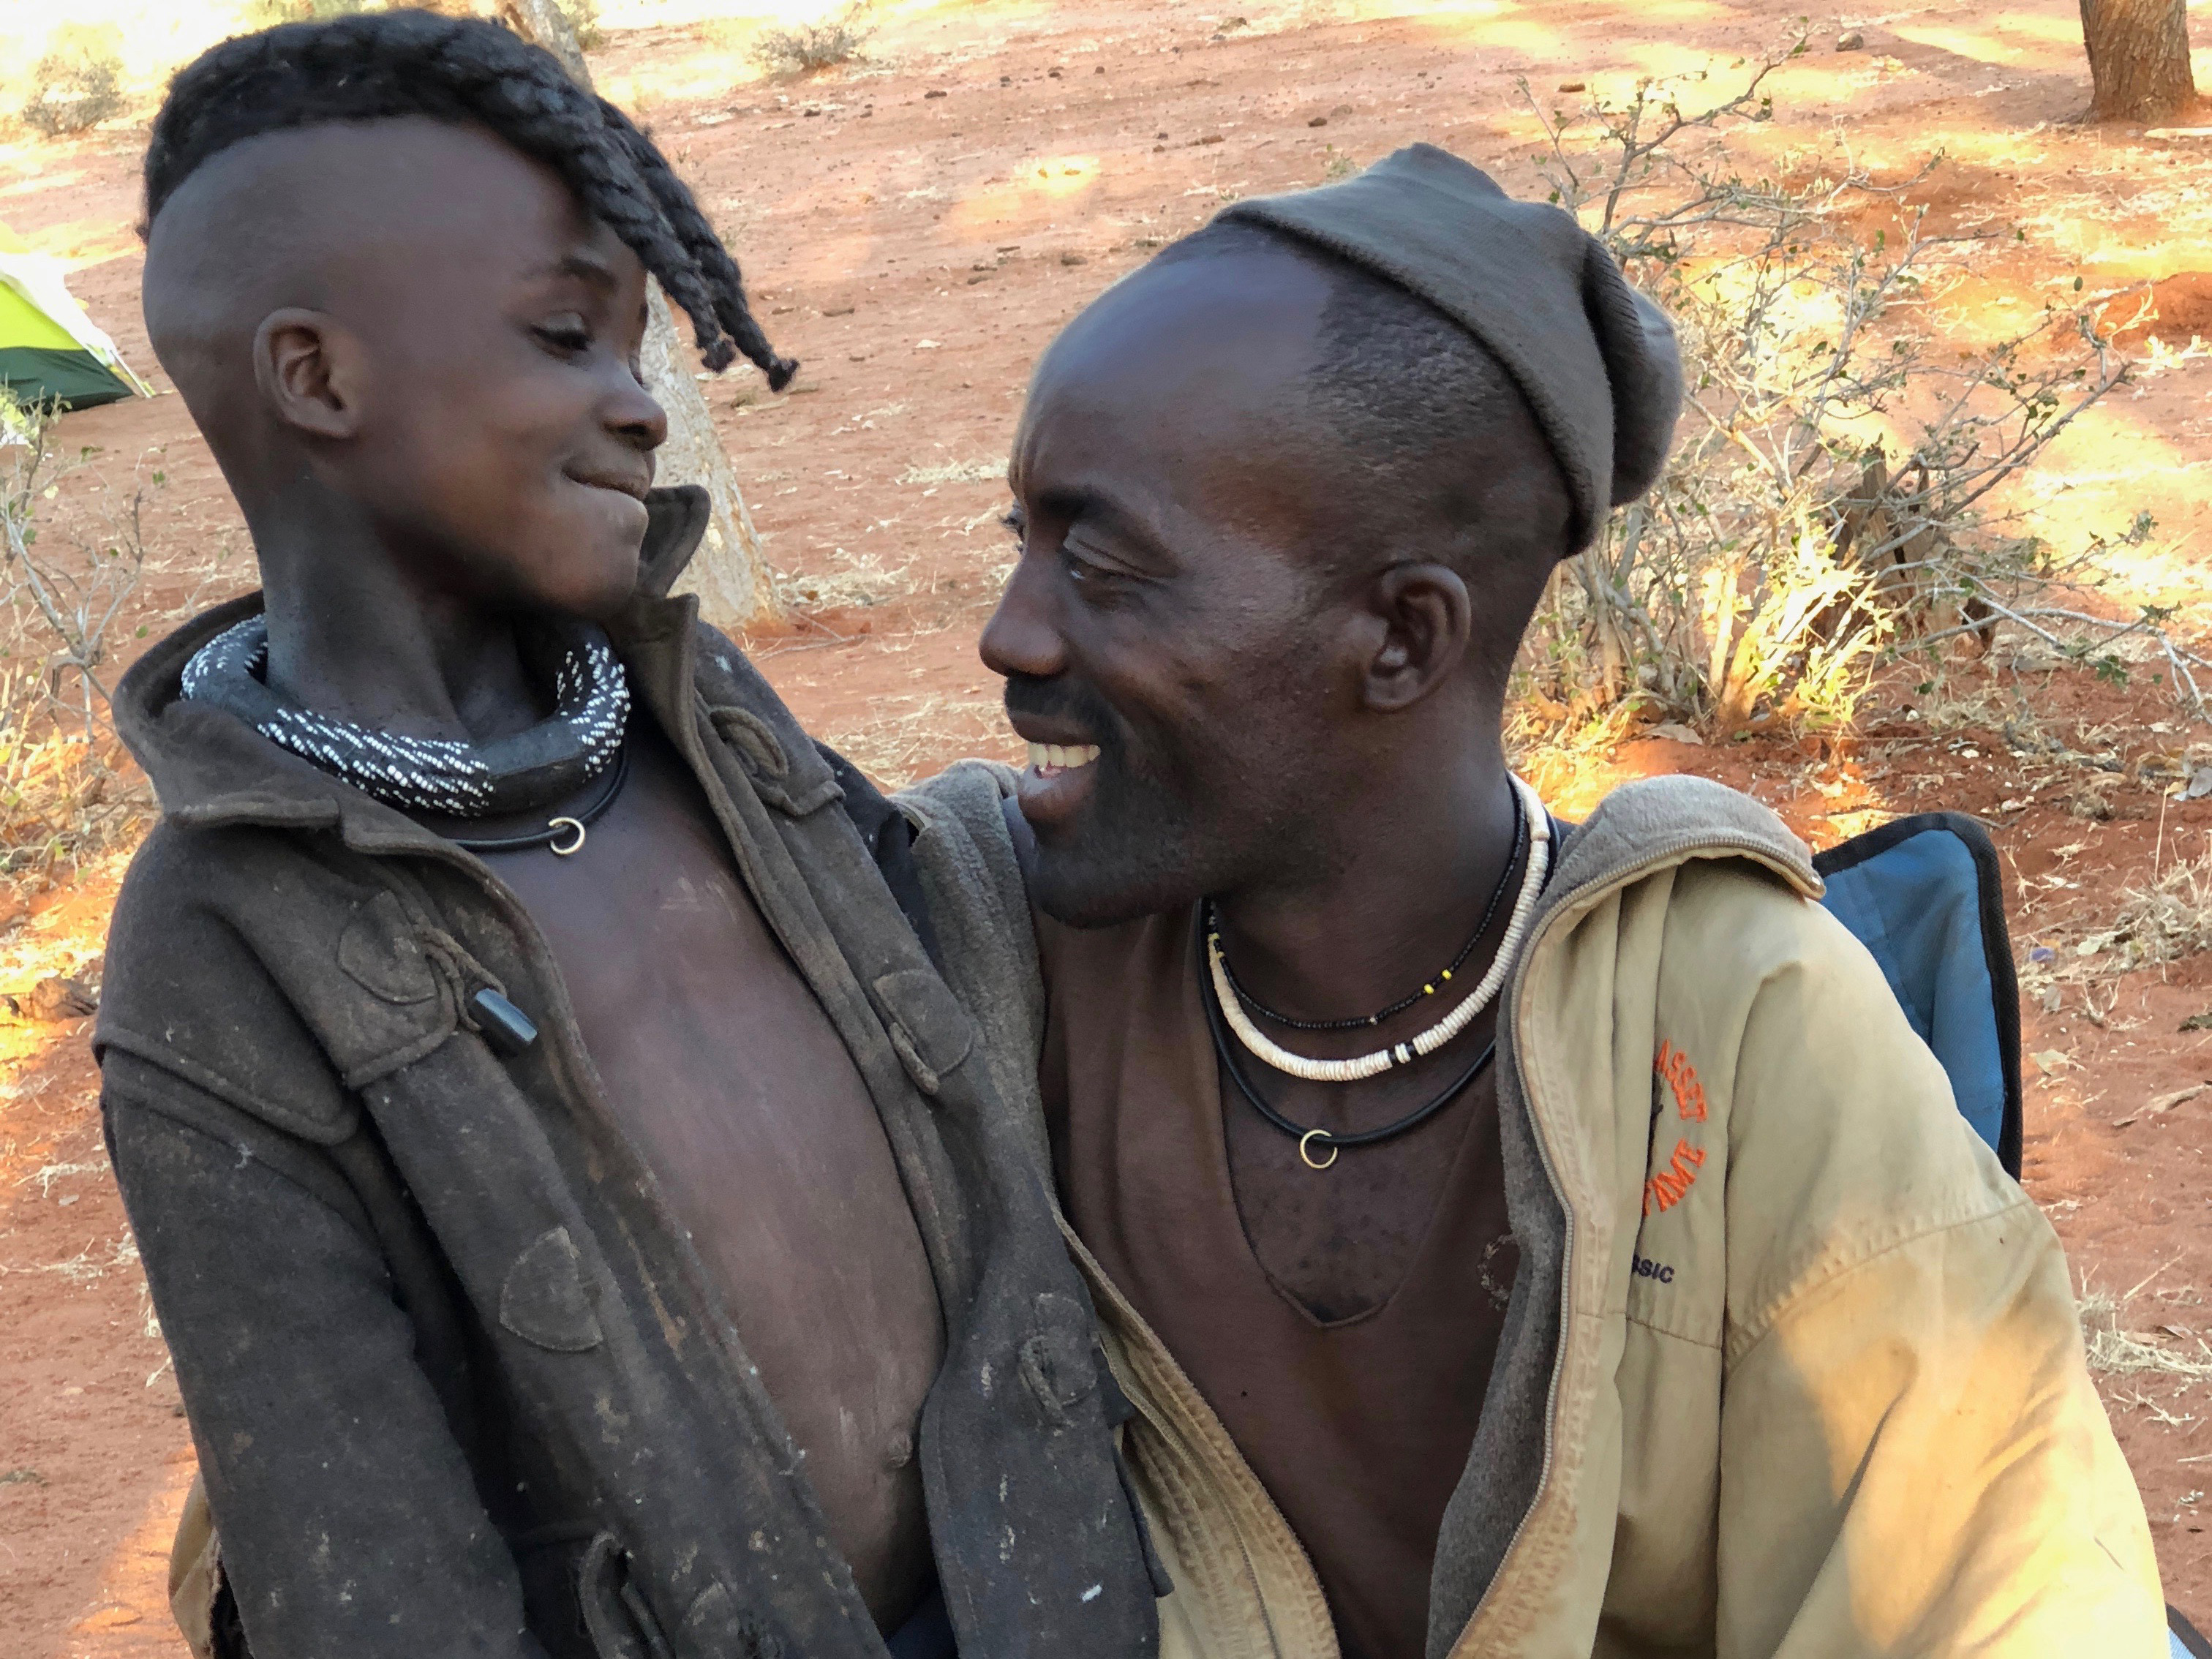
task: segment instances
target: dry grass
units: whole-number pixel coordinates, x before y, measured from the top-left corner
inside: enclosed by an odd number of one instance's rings
[[[778,604],[787,612],[800,613],[872,608],[915,591],[911,557],[902,563],[888,566],[878,555],[846,555],[841,550],[836,562],[828,570],[792,574],[776,573],[772,580]]]
[[[60,866],[76,866],[89,856],[135,842],[152,809],[145,782],[129,768],[118,744],[104,729],[92,738],[55,726],[44,678],[20,668],[0,678],[0,882],[41,884]]]
[[[1516,675],[1516,693],[1509,702],[1504,742],[1513,769],[1533,785],[1554,808],[1573,817],[1587,811],[1610,785],[1613,750],[1641,724],[1641,713],[1633,702],[1619,702],[1592,710],[1583,706],[1568,708],[1532,691],[1524,675]]]
[[[936,771],[957,756],[971,754],[1003,755],[1010,745],[1001,704],[995,701],[950,699],[936,693],[881,698],[872,717],[865,726],[840,728],[823,734],[823,740],[887,789],[899,788]]]
[[[896,479],[900,485],[936,486],[949,483],[993,481],[1005,477],[1007,462],[1002,458],[909,467]]]
[[[2112,931],[2112,939],[2125,945],[2131,961],[2166,962],[2212,949],[2212,853],[2172,865],[2148,887],[2129,890]]]
[[[2197,1336],[2194,1352],[2174,1345],[2186,1339],[2166,1338],[2157,1333],[2131,1332],[2120,1328],[2119,1318],[2129,1298],[2106,1291],[2085,1289],[2079,1307],[2091,1369],[2105,1375],[2160,1375],[2193,1382],[2212,1379],[2212,1345]]]

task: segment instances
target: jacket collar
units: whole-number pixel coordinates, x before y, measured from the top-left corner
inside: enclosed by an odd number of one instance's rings
[[[282,749],[227,712],[181,697],[180,674],[192,655],[217,634],[263,610],[264,599],[258,590],[202,613],[148,650],[122,678],[113,702],[118,732],[149,775],[165,815],[183,826],[240,824],[337,830],[349,844],[367,851],[394,851],[445,843],[404,814]],[[669,590],[698,549],[710,509],[708,495],[696,485],[651,490],[636,590],[608,630],[626,659],[635,653],[645,659],[639,665],[657,684],[670,678],[661,656],[681,658],[696,601],[669,597]]]
[[[1533,939],[1551,914],[1571,905],[1586,905],[1608,891],[1664,867],[1698,859],[1747,859],[1773,872],[1806,898],[1819,898],[1824,888],[1806,846],[1771,810],[1744,794],[1710,780],[1684,775],[1639,780],[1621,785],[1604,797],[1589,819],[1568,831],[1555,853],[1555,874],[1528,934]]]

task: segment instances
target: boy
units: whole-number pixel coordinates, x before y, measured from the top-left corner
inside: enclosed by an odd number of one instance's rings
[[[214,48],[173,83],[147,154],[149,331],[247,516],[264,591],[199,617],[133,667],[118,714],[166,809],[118,903],[99,1037],[109,1143],[193,1426],[221,1553],[187,1561],[179,1612],[204,1652],[283,1656],[790,1656],[1048,1652],[1121,1657],[1152,1644],[1154,1583],[1118,1471],[1084,1289],[1057,1247],[1030,1141],[1004,1109],[988,1047],[944,978],[989,905],[942,836],[926,847],[852,769],[811,744],[738,653],[666,592],[701,533],[702,493],[649,489],[664,421],[636,374],[649,273],[689,314],[710,368],[743,350],[779,387],[790,377],[748,313],[736,267],[650,142],[538,52],[491,25],[400,11],[276,28]]]
[[[1052,346],[1036,372],[1012,455],[1021,559],[982,644],[1032,756],[1001,852],[1024,849],[1043,966],[1042,1103],[1066,1210],[1137,1416],[1124,1443],[1178,1588],[1164,1611],[1164,1652],[1358,1659],[2164,1653],[2158,1577],[2140,1501],[2087,1376],[2066,1265],[2048,1224],[1974,1136],[1868,954],[1821,910],[1806,852],[1763,807],[1693,778],[1629,785],[1569,830],[1506,769],[1500,720],[1519,636],[1553,570],[1658,475],[1681,396],[1671,330],[1567,215],[1504,196],[1456,157],[1416,145],[1339,186],[1240,204],[1100,298]],[[934,786],[939,811],[986,829],[998,809],[971,769]]]

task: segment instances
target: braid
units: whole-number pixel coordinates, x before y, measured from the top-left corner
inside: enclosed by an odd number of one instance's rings
[[[615,106],[601,100],[602,117],[624,143],[634,166],[651,191],[663,216],[704,277],[712,294],[715,317],[739,349],[768,374],[773,389],[780,390],[799,367],[795,361],[776,357],[745,303],[738,267],[699,208],[690,191],[675,173],[662,154]]]
[[[178,75],[154,124],[144,166],[148,224],[193,170],[227,147],[266,132],[413,115],[481,126],[560,174],[589,214],[609,226],[692,321],[696,342],[708,368],[720,371],[741,350],[781,391],[799,365],[774,353],[747,305],[738,266],[655,145],[618,111],[575,84],[552,55],[488,21],[404,9],[282,26],[217,45]]]

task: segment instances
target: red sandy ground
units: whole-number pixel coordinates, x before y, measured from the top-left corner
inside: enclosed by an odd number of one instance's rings
[[[1556,0],[1540,7],[1486,0],[1391,16],[1348,5],[1231,14],[1150,0],[1113,9],[924,3],[889,14],[866,63],[801,84],[747,79],[742,37],[692,22],[617,32],[594,61],[603,88],[645,112],[744,261],[774,338],[808,362],[798,391],[769,398],[749,374],[708,387],[772,558],[815,599],[750,645],[804,720],[894,781],[1008,743],[973,645],[1007,559],[994,471],[1003,460],[1027,365],[1060,324],[1155,244],[1199,225],[1228,198],[1320,181],[1336,154],[1364,162],[1415,137],[1443,141],[1527,188],[1531,133],[1514,79],[1607,85],[1766,47],[1796,9],[1769,0]],[[1643,738],[1542,779],[1569,812],[1621,775],[1692,769],[1753,791],[1822,843],[1892,811],[1960,807],[1999,825],[2020,946],[2051,942],[2067,971],[2055,1012],[2031,1008],[2027,1185],[2058,1224],[2085,1284],[2136,1294],[2121,1322],[2191,1353],[2211,1323],[2212,1231],[2203,1227],[2212,1093],[2153,1115],[2142,1103],[2212,1078],[2212,1033],[2178,1029],[2212,1005],[2212,956],[2100,977],[2075,949],[2152,870],[2212,847],[2212,801],[2166,801],[2174,769],[2212,756],[2159,690],[2039,670],[2002,644],[1988,664],[1956,666],[1934,699],[1887,687],[1854,738],[1697,745]],[[13,1030],[0,1137],[0,1632],[24,1659],[110,1659],[182,1651],[164,1607],[164,1552],[192,1453],[99,1143],[94,1075],[79,1030]],[[1931,195],[1946,224],[2021,224],[2030,234],[1978,270],[1974,302],[1990,316],[2019,315],[2083,276],[2090,295],[2154,290],[2166,336],[2212,331],[2206,150],[2066,125],[2087,99],[2074,6],[2059,0],[1992,9],[1955,0],[1873,20],[1820,17],[1816,51],[1780,78],[1766,146],[1839,147],[1900,169],[1941,147],[1954,159]],[[2117,528],[2146,507],[2159,526],[2124,569],[2134,594],[2184,605],[2177,627],[2202,638],[2212,371],[2198,363],[2124,391],[2065,441],[2028,496],[2054,541]],[[76,259],[76,292],[143,370],[153,369],[137,317],[133,170],[143,133],[114,131],[70,146],[0,151],[0,218],[36,246]],[[151,518],[156,568],[138,601],[151,629],[251,580],[237,517],[178,399],[168,394],[72,417],[65,438],[101,447],[117,477],[151,447],[169,477]],[[2202,1389],[2140,1374],[2104,1380],[2118,1430],[2142,1485],[2172,1600],[2212,1613],[2212,1558],[2197,1519],[2212,1455]],[[0,951],[96,950],[112,872],[50,895],[0,933]],[[2008,747],[2008,720],[2119,769],[2062,766]],[[1863,52],[1826,50],[1843,24],[1863,27]],[[972,464],[975,477],[932,483],[910,473]],[[231,560],[203,590],[208,562],[227,543]]]

